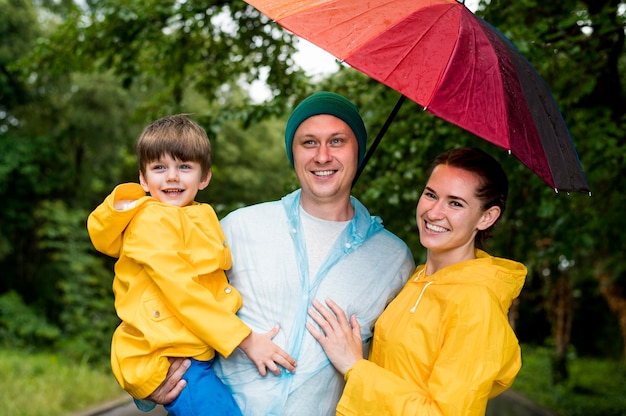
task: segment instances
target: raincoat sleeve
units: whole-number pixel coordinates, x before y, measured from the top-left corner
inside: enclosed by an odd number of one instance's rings
[[[137,212],[139,204],[135,204],[131,209],[116,209],[115,204],[121,201],[136,201],[147,196],[141,185],[134,183],[125,183],[117,186],[114,190],[89,216],[87,222],[87,227],[90,238],[96,250],[111,257],[118,258],[120,254],[122,243],[122,236],[124,231]]]
[[[467,302],[479,307],[456,306],[456,311],[448,322],[441,323],[447,327],[438,357],[429,376],[411,374],[410,357],[406,358],[407,362],[404,368],[387,370],[369,361],[361,360],[348,371],[345,377],[347,383],[337,409],[337,415],[484,415],[488,399],[497,395],[511,385],[521,365],[521,358],[519,344],[497,299],[486,291],[477,291],[468,294]],[[411,377],[424,377],[419,383],[411,381]],[[404,378],[396,374],[407,374]]]
[[[125,232],[124,243],[124,254],[141,266],[162,294],[162,298],[170,311],[191,331],[200,339],[225,357],[229,356],[232,352],[252,330],[232,311],[225,307],[216,299],[215,295],[200,282],[202,276],[217,272],[223,274],[219,258],[206,244],[201,247],[188,247],[182,236],[186,231],[184,213],[176,207],[171,208],[177,214],[161,215],[162,206],[150,205],[138,212],[132,223]],[[215,226],[219,228],[219,223],[215,217]]]

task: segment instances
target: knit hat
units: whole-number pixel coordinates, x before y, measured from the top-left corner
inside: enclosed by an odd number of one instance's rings
[[[295,133],[300,124],[312,116],[324,114],[335,116],[345,122],[351,129],[355,135],[358,143],[358,163],[360,167],[366,151],[367,133],[364,123],[355,104],[342,96],[331,92],[322,91],[314,94],[306,98],[294,109],[287,122],[285,133],[285,143],[287,156],[293,168],[294,165],[292,145]]]

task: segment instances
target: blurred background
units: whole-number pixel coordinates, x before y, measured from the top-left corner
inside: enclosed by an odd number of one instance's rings
[[[348,67],[300,46],[301,42],[242,1],[6,0],[0,2],[0,329],[0,393],[9,415],[62,415],[123,394],[111,376],[108,362],[110,338],[117,323],[111,289],[114,260],[95,252],[86,233],[86,217],[118,183],[138,180],[133,145],[144,125],[167,114],[188,113],[207,130],[215,151],[212,184],[197,199],[213,204],[220,217],[239,207],[281,197],[298,185],[284,153],[283,132],[286,118],[295,104],[314,91],[331,90],[347,96],[360,107],[371,139],[378,133],[400,94]],[[412,101],[405,103],[355,186],[353,194],[411,247],[418,263],[424,259],[415,227],[415,209],[430,161],[448,147],[479,146],[502,162],[510,178],[510,193],[507,210],[488,248],[489,253],[525,262],[530,272],[510,318],[522,345],[524,366],[512,389],[561,415],[626,415],[626,262],[623,255],[626,248],[626,105],[625,2],[616,0],[506,1],[477,2],[473,9],[508,37],[539,72],[551,90],[568,125],[593,195],[556,193],[507,152],[429,114]]]

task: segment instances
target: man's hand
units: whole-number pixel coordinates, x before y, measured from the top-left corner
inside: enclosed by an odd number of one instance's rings
[[[281,369],[277,366],[281,366],[290,372],[295,372],[296,362],[290,355],[272,341],[274,337],[278,332],[280,328],[277,324],[274,328],[265,334],[257,334],[252,332],[241,342],[239,346],[247,356],[257,367],[259,372],[262,376],[266,376],[268,370],[274,374],[279,376]]]
[[[183,389],[186,385],[186,380],[181,379],[191,363],[190,360],[185,358],[175,358],[169,357],[170,366],[165,379],[161,384],[147,399],[161,405],[167,405],[174,401],[180,394]]]

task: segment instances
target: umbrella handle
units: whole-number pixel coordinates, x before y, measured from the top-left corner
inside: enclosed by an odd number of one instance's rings
[[[401,95],[387,119],[373,142],[367,152],[357,172],[353,181],[352,186],[354,186],[363,171],[369,160],[375,151],[383,137],[386,132],[393,121],[399,110],[402,105],[406,99],[407,96]]]

